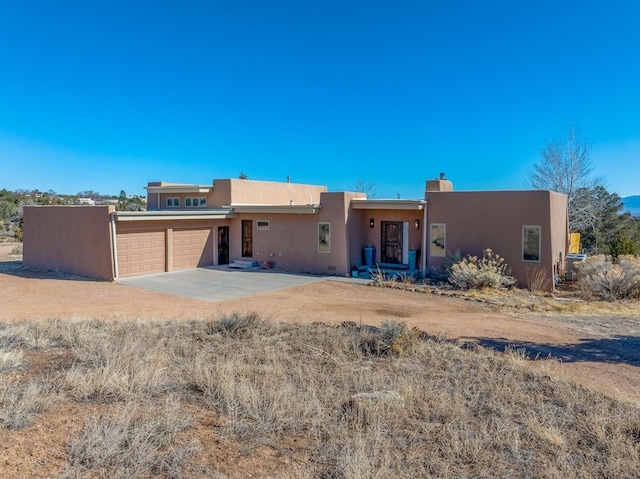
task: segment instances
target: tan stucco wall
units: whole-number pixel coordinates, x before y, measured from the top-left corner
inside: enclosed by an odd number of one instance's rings
[[[111,241],[110,212],[114,210],[114,206],[24,206],[24,243],[23,263],[25,267],[57,270],[92,278],[107,280],[113,279],[112,245]]]
[[[463,255],[470,254],[481,255],[483,249],[490,248],[496,253],[503,257],[521,286],[527,286],[527,269],[540,267],[544,270],[549,280],[553,281],[553,269],[561,250],[564,256],[567,238],[566,228],[567,208],[566,196],[551,192],[539,191],[459,192],[427,192],[428,208],[428,223],[446,223],[446,248],[447,254],[460,250]],[[524,225],[541,226],[541,255],[540,262],[526,262],[522,260],[522,229]],[[427,266],[443,267],[446,258],[429,255],[431,237],[427,239]]]
[[[551,235],[552,255],[558,262],[558,266],[560,270],[564,270],[564,260],[567,253],[569,253],[569,245],[570,239],[568,227],[568,200],[567,196],[556,192],[550,192],[551,226]],[[562,258],[559,257],[562,252]]]
[[[155,192],[147,193],[147,209],[150,211],[170,209],[182,210],[195,208],[187,208],[185,204],[185,197],[207,197],[207,209],[213,209],[236,204],[287,205],[292,203],[296,205],[319,204],[321,193],[328,191],[325,186],[310,185],[293,183],[274,182],[234,179],[214,179],[213,188],[209,193],[182,193],[164,192],[159,194]],[[180,208],[166,208],[166,201],[168,197],[180,197]],[[150,182],[149,186],[155,185],[160,186],[161,182]]]
[[[320,202],[320,195],[328,189],[324,186],[302,184],[234,179],[215,179],[212,203],[221,205],[236,204],[263,204],[286,205],[292,203],[296,205],[316,204]]]
[[[348,231],[345,225],[351,199],[355,194],[342,193],[323,193],[319,199],[322,206],[319,214],[241,214],[238,219],[232,219],[230,256],[232,260],[241,259],[241,249],[242,239],[241,224],[243,219],[253,220],[253,260],[260,262],[274,261],[278,269],[295,272],[305,272],[344,275],[349,271],[348,252]],[[331,222],[331,237],[330,252],[318,252],[318,226],[319,222]],[[269,220],[269,230],[257,230],[256,220]]]

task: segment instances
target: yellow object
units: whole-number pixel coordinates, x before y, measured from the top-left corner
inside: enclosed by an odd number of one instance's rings
[[[580,233],[570,233],[570,235],[569,254],[576,253],[580,253]]]

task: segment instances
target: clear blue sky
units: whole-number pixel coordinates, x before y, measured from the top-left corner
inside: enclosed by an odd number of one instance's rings
[[[324,184],[332,191],[351,189],[357,177],[376,183],[379,197],[421,198],[425,180],[445,171],[457,190],[523,189],[527,171],[538,159],[538,148],[575,121],[593,144],[592,158],[597,173],[606,176],[608,189],[623,196],[640,193],[640,1],[608,1],[305,1],[64,1],[7,0],[0,3],[0,188],[49,190],[73,194],[83,190],[142,194],[148,180],[208,184],[215,178],[236,177],[243,171],[252,179]]]

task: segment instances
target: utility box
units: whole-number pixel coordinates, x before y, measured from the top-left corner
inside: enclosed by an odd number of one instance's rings
[[[575,264],[581,262],[587,259],[587,254],[571,253],[566,256],[566,279],[571,280],[576,280],[578,271]]]

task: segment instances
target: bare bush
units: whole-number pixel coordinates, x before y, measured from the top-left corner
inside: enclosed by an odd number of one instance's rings
[[[168,398],[162,408],[148,402],[136,403],[126,403],[111,413],[90,419],[79,436],[71,442],[69,450],[69,467],[62,477],[67,478],[85,477],[89,475],[100,478],[127,477],[144,478],[161,476],[172,470],[171,477],[177,477],[180,470],[189,468],[189,462],[200,446],[194,442],[177,440],[180,433],[190,426],[190,418],[182,413],[178,402],[173,398]]]
[[[32,381],[22,382],[15,379],[7,380],[0,381],[0,427],[10,429],[20,429],[31,424],[34,415],[43,411],[54,404],[58,397],[53,393],[51,388],[38,381]]]
[[[592,295],[596,295],[607,301],[640,297],[640,257],[620,255],[615,263],[603,255],[599,255],[588,258],[584,261],[575,264],[578,271],[578,285],[582,295],[588,299]]]
[[[4,352],[0,351],[0,373],[23,367],[22,357],[23,359],[23,351],[10,351]]]
[[[495,288],[509,288],[515,286],[517,282],[510,274],[510,270],[506,264],[503,258],[496,254],[490,249],[484,249],[482,258],[471,255],[461,259],[458,263],[452,264],[450,268],[449,282],[460,289],[477,289],[486,287]]]

